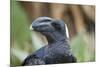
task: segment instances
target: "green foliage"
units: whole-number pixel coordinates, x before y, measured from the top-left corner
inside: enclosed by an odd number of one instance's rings
[[[24,43],[30,39],[30,37],[29,32],[30,34],[29,29],[28,22],[29,22],[27,18],[26,14],[22,8],[21,6],[20,8],[20,4],[17,3],[19,2],[12,1],[11,5],[12,3],[11,8],[11,38],[12,40],[17,42],[20,46],[22,48],[25,46],[22,44],[26,44]]]
[[[20,63],[21,63],[23,58],[21,58],[28,55],[29,54],[26,52],[32,51],[31,47],[32,49],[32,45],[30,45],[31,43],[30,44],[31,40],[30,33],[28,23],[29,22],[27,18],[27,16],[25,12],[22,8],[22,6],[21,8],[19,3],[15,1],[11,1],[11,52],[10,57],[11,55],[10,60],[11,58],[11,64],[12,66],[16,65],[20,65]]]
[[[91,46],[93,45],[88,46],[90,45],[88,44],[87,44],[84,38],[86,34],[82,33],[78,34],[75,38],[72,39],[71,43],[72,51],[77,58],[77,61],[80,62],[94,61],[95,61],[94,55],[95,56],[94,52],[90,52],[94,50],[94,49],[90,47]],[[91,49],[91,51],[88,50]],[[89,42],[89,41],[88,40],[88,42]]]

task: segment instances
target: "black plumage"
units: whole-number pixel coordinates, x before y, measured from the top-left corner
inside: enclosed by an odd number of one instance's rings
[[[37,31],[41,33],[45,36],[46,36],[46,37],[48,41],[48,45],[45,46],[41,48],[34,53],[30,55],[23,61],[22,65],[36,65],[51,64],[66,63],[75,63],[76,61],[76,59],[72,53],[71,54],[70,47],[68,37],[66,35],[66,29],[65,24],[64,22],[60,20],[56,20],[48,17],[40,17],[38,18],[34,21],[32,23],[31,28],[35,30],[33,31]]]

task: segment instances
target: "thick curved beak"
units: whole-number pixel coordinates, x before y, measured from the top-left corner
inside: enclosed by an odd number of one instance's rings
[[[34,30],[32,27],[32,23],[30,26],[30,30]]]

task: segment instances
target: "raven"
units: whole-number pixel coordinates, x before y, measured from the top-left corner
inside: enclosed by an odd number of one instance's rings
[[[24,60],[22,64],[23,66],[26,65],[37,65],[52,64],[67,63],[75,63],[77,61],[76,58],[71,52],[68,38],[66,34],[66,27],[65,23],[61,20],[54,19],[49,17],[40,17],[38,18],[32,22],[31,27],[30,26],[31,30],[32,30],[42,33],[47,39],[48,43],[49,44],[41,48],[34,53],[30,55]]]

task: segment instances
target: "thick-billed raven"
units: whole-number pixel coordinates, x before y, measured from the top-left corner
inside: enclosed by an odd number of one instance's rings
[[[32,22],[31,29],[35,31],[37,31],[41,33],[45,36],[46,36],[46,37],[48,41],[48,45],[45,46],[41,48],[34,53],[30,55],[23,61],[22,65],[39,65],[48,64],[52,64],[67,63],[75,63],[76,61],[76,59],[72,53],[71,54],[69,42],[68,38],[66,34],[66,29],[65,25],[66,26],[64,22],[62,20],[58,20],[47,17],[40,17],[38,18]]]

